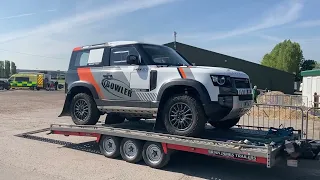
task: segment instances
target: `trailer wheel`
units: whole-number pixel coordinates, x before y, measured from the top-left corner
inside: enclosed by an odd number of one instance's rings
[[[126,161],[132,163],[136,163],[142,160],[142,149],[143,145],[141,141],[139,140],[125,138],[123,139],[122,139],[120,147],[120,153],[122,158]]]
[[[152,142],[146,142],[143,147],[143,151],[142,154],[144,162],[149,166],[153,168],[161,168],[168,164],[168,163],[170,159],[170,155],[164,153],[162,145],[160,143]]]
[[[100,150],[102,154],[106,157],[111,158],[115,158],[119,156],[120,154],[120,138],[111,136],[104,136],[100,139],[99,146]]]

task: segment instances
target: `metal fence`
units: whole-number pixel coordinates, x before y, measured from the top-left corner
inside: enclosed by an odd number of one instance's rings
[[[243,116],[241,118],[238,124],[244,127],[250,128],[257,127],[264,127],[268,128],[273,127],[277,128],[280,127],[292,127],[297,130],[303,130],[304,128],[304,122],[303,124],[304,114],[303,110],[301,107],[293,106],[273,105],[269,104],[256,104],[251,108],[252,109]]]
[[[251,109],[251,110],[241,117],[240,121],[237,125],[243,128],[255,129],[258,127],[265,128],[276,127],[274,128],[285,127],[292,127],[296,130],[301,130],[302,138],[320,140],[320,108],[312,108],[306,109],[302,107],[294,106],[277,105],[265,104],[255,104]]]
[[[294,95],[284,94],[274,95],[262,94],[258,96],[257,100],[259,104],[278,105],[292,106],[296,106],[300,107],[303,106],[307,106],[308,101],[308,97],[299,95]]]
[[[319,140],[320,138],[320,107],[311,107],[313,108],[309,108],[306,112],[305,124],[306,124],[304,131],[305,133],[306,139],[314,139]]]

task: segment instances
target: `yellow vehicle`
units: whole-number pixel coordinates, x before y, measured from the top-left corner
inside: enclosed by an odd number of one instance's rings
[[[25,88],[35,89],[39,90],[45,88],[45,74],[43,73],[19,73],[11,76],[8,80],[9,81],[12,88],[20,88],[27,87]]]

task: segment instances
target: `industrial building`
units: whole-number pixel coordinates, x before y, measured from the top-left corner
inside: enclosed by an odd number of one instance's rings
[[[250,77],[252,85],[257,85],[259,89],[266,89],[274,91],[281,91],[287,94],[294,94],[294,79],[295,75],[290,73],[279,70],[237,58],[222,54],[191,46],[183,43],[176,42],[176,50],[185,57],[191,62],[197,65],[202,66],[210,66],[223,67],[241,71],[247,73]],[[163,44],[165,45],[174,48],[174,42]]]

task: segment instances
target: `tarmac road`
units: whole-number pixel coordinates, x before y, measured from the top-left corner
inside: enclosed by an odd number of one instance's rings
[[[38,138],[28,139],[15,136],[17,134],[49,127],[53,123],[72,123],[70,118],[59,118],[57,117],[61,110],[64,98],[63,92],[32,91],[19,90],[15,91],[10,91],[0,92],[0,118],[1,122],[0,129],[0,180],[14,180],[27,179],[33,180],[84,179],[110,179],[114,180],[121,179],[128,180],[132,179],[161,180],[211,179],[216,180],[238,180],[242,179],[255,180],[275,180],[279,179],[302,180],[320,180],[320,167],[315,167],[316,169],[280,168],[276,167],[271,169],[258,165],[247,164],[220,159],[188,153],[178,153],[172,156],[171,160],[168,166],[161,170],[153,169],[147,166],[142,162],[138,164],[131,164],[119,159],[108,159],[99,154],[99,150],[93,138],[77,137],[67,137],[56,135],[47,135],[44,133],[37,134]]]

